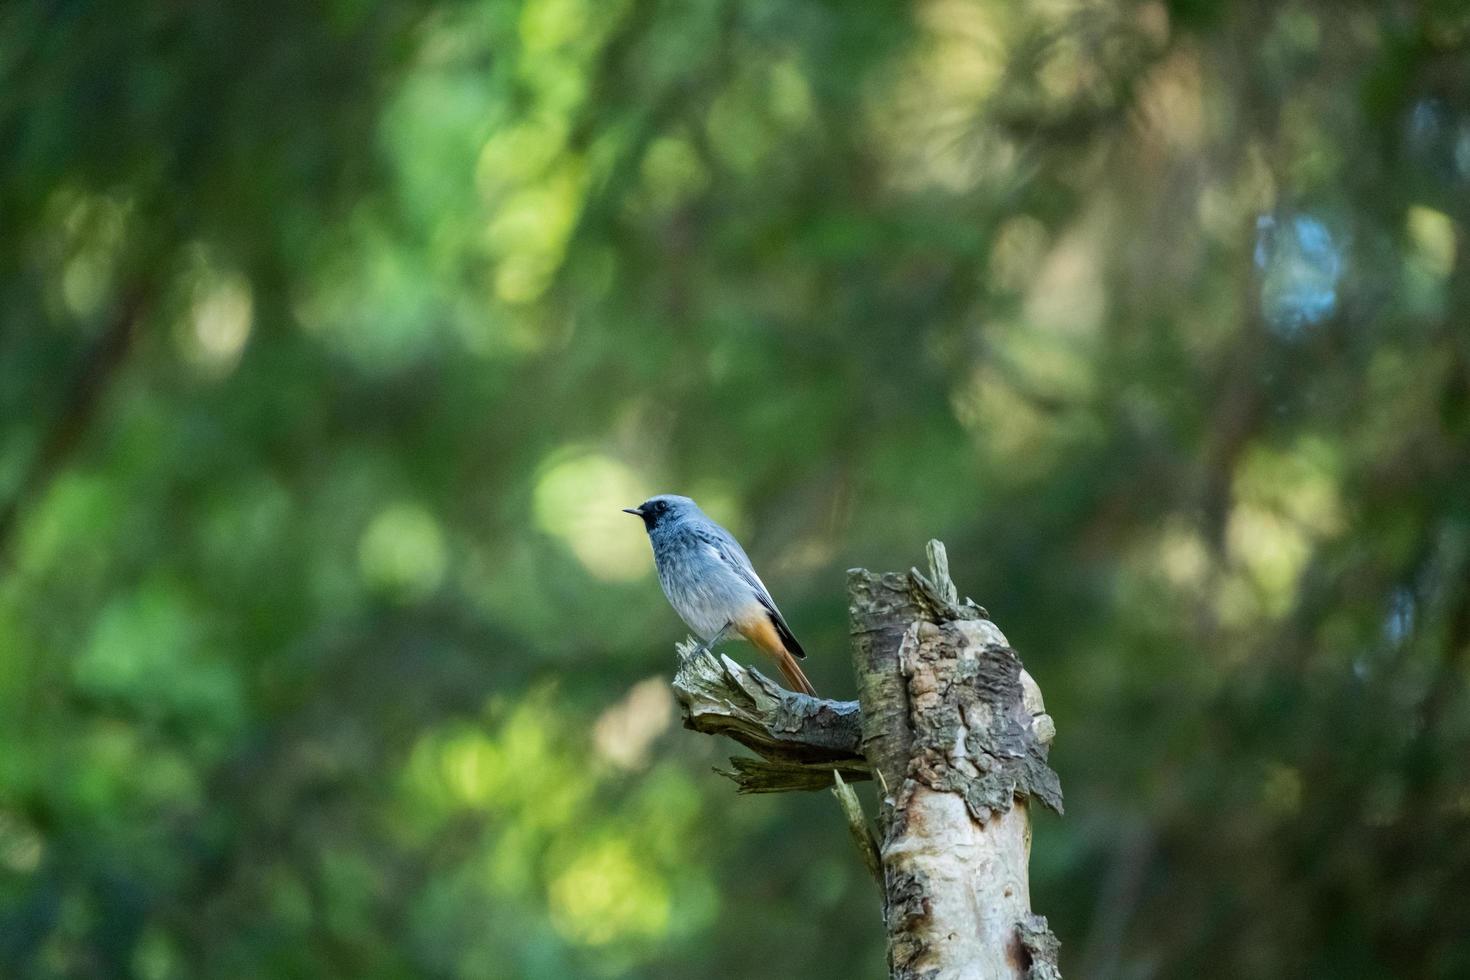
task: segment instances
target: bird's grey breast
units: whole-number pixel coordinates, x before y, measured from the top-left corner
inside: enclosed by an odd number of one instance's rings
[[[688,626],[704,640],[712,636],[757,599],[748,584],[721,556],[720,552],[691,526],[682,522],[670,528],[656,528],[650,536],[660,583],[670,603]]]

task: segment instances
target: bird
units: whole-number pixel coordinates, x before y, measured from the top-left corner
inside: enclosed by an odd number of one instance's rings
[[[652,546],[658,578],[668,600],[683,621],[705,641],[691,656],[702,654],[733,631],[775,660],[779,670],[793,689],[815,698],[817,693],[797,663],[806,655],[739,542],[725,529],[708,517],[690,497],[663,493],[622,511],[641,518]]]

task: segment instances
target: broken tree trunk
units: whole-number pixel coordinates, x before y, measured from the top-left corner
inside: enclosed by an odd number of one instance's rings
[[[709,652],[691,658],[695,643],[691,640],[679,645],[681,663],[673,682],[686,727],[708,734],[724,734],[757,753],[761,758],[738,757],[730,759],[732,770],[716,770],[734,781],[741,793],[777,792],[800,789],[823,789],[832,786],[834,769],[849,779],[870,779],[870,769],[861,751],[862,721],[858,703],[823,700],[788,691],[755,670],[744,668],[728,657]]]
[[[857,568],[849,573],[850,616],[863,717],[864,753],[881,777],[882,795],[878,818],[891,978],[941,980],[1057,977],[1056,942],[1043,919],[1030,911],[1028,869],[1031,839],[1029,801],[1034,798],[1061,812],[1060,782],[1045,762],[1054,727],[1042,707],[1040,693],[999,629],[973,603],[959,604],[941,544],[930,542],[930,574],[878,575]]]
[[[687,728],[728,735],[759,754],[759,759],[733,759],[730,776],[744,793],[834,787],[862,856],[882,886],[891,978],[895,980],[1058,980],[1057,943],[1043,917],[1032,914],[1029,900],[1030,800],[1062,812],[1060,784],[1045,760],[1054,729],[1038,688],[989,616],[971,601],[959,602],[941,543],[929,542],[929,573],[875,574],[859,568],[849,571],[849,605],[859,702],[825,701],[786,691],[758,673],[719,655],[685,656],[674,683]],[[879,781],[878,840],[869,834],[856,797],[844,781],[874,777]]]

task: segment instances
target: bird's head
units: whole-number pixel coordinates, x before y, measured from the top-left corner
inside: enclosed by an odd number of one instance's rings
[[[638,516],[643,520],[646,530],[651,532],[658,526],[671,523],[684,517],[699,514],[699,509],[693,500],[687,497],[673,494],[662,494],[650,498],[636,507],[622,509],[627,513]]]

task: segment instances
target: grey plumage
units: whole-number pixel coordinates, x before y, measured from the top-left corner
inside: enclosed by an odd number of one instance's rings
[[[790,658],[804,658],[803,651],[739,542],[727,531],[708,517],[691,498],[665,493],[626,511],[642,518],[651,542],[660,584],[671,605],[687,625],[705,641],[713,640],[731,628],[777,658],[789,681],[810,693],[810,684]]]

